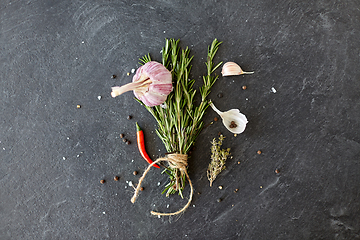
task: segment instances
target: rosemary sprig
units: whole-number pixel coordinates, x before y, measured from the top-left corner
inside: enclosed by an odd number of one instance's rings
[[[165,47],[162,50],[162,64],[168,68],[172,73],[173,84],[174,88],[163,105],[152,107],[148,107],[143,104],[146,108],[154,117],[158,124],[157,134],[163,142],[167,151],[181,154],[185,154],[190,150],[203,127],[203,119],[205,112],[209,105],[209,101],[206,98],[210,92],[211,88],[218,78],[218,76],[214,75],[214,71],[223,63],[221,62],[216,65],[213,64],[214,57],[221,43],[216,38],[208,48],[208,54],[206,63],[207,73],[203,78],[203,84],[200,88],[201,101],[199,105],[195,107],[194,100],[196,91],[193,87],[195,80],[189,78],[193,56],[189,56],[190,52],[189,48],[182,49],[179,45],[179,40],[170,39],[166,39]],[[175,168],[168,167],[163,171],[168,174],[170,181],[166,186],[164,192],[168,196],[178,191],[181,196],[185,185],[185,175]],[[145,55],[140,61],[144,64],[151,61],[150,55]]]

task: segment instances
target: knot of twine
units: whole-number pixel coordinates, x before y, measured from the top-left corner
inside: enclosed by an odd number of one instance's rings
[[[187,172],[187,155],[185,154],[179,154],[173,153],[175,154],[169,154],[165,157],[159,158],[148,166],[139,180],[139,182],[135,190],[135,192],[131,200],[132,203],[135,203],[137,197],[141,188],[142,181],[143,181],[147,173],[148,173],[152,166],[156,164],[161,161],[167,161],[172,168],[178,169],[183,173],[185,174],[188,180],[191,189],[190,196],[190,197],[186,205],[181,209],[176,212],[172,213],[163,213],[151,211],[152,216],[153,215],[164,216],[168,216],[175,215],[179,214],[186,210],[190,204],[192,200],[193,192],[193,188],[192,183],[189,176]]]

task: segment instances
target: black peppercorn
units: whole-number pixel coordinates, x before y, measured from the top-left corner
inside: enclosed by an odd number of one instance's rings
[[[128,116],[127,117],[128,120],[132,119],[132,116],[130,115]]]
[[[114,78],[112,79],[116,78],[116,75],[112,75],[111,78]]]
[[[231,123],[229,127],[232,128],[236,128],[237,126],[237,124],[233,121],[231,121]]]
[[[131,144],[131,141],[127,140],[129,141],[126,141],[126,144],[129,145]]]
[[[222,200],[223,199],[219,198],[218,197],[217,202],[221,202]]]
[[[219,93],[217,94],[218,98],[222,98],[223,96],[223,94],[221,93]]]

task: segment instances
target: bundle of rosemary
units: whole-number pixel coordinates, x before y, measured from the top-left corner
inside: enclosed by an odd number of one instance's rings
[[[161,158],[155,161],[154,164],[163,161],[167,161],[168,165],[163,172],[169,175],[169,182],[166,186],[163,192],[168,196],[177,192],[182,198],[186,179],[187,178],[190,184],[191,190],[189,202],[184,208],[174,213],[167,214],[150,212],[155,215],[175,215],[185,210],[190,203],[193,192],[191,181],[187,173],[187,154],[194,144],[197,137],[202,129],[204,124],[202,119],[210,103],[207,97],[212,86],[219,77],[213,73],[222,63],[214,64],[213,60],[218,48],[221,43],[216,38],[208,48],[208,52],[206,64],[207,72],[203,79],[203,84],[199,89],[201,100],[199,104],[195,105],[195,96],[197,92],[193,87],[195,80],[189,78],[193,56],[189,56],[190,51],[188,47],[182,49],[179,45],[179,40],[170,39],[166,39],[165,47],[162,50],[162,64],[171,72],[173,81],[173,90],[162,105],[152,107],[148,107],[139,100],[154,117],[158,124],[157,134],[163,142],[168,153],[165,158]],[[150,55],[147,55],[140,59],[143,64],[151,61]],[[138,187],[139,189],[142,181],[152,164],[144,173],[143,177],[139,181]],[[134,202],[138,193],[138,188],[132,200]]]

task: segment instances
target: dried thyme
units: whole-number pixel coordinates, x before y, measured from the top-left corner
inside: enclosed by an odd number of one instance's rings
[[[213,182],[221,171],[225,169],[225,163],[227,158],[230,154],[230,148],[225,149],[221,149],[222,143],[225,137],[221,135],[220,134],[218,142],[215,137],[211,143],[212,144],[211,149],[211,163],[210,163],[207,171],[207,175],[208,179],[210,182],[210,186],[211,188]]]

